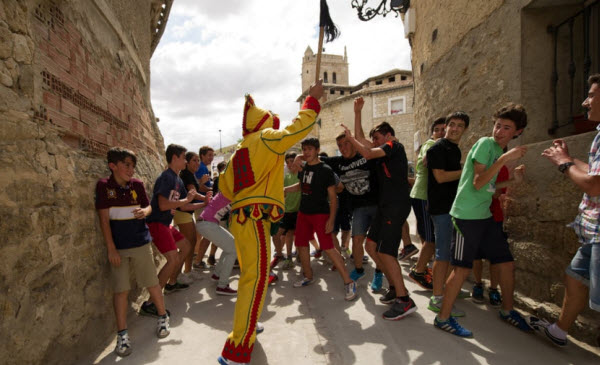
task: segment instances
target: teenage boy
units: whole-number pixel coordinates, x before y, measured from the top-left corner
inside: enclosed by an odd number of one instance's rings
[[[343,125],[347,138],[366,160],[376,159],[378,188],[378,208],[374,219],[367,235],[367,248],[373,250],[382,264],[381,268],[389,282],[390,287],[386,294],[379,299],[384,303],[392,304],[391,308],[383,314],[383,318],[389,320],[397,320],[401,319],[417,310],[416,305],[409,295],[404,283],[400,266],[397,258],[403,229],[397,229],[404,224],[410,212],[410,203],[408,179],[408,163],[404,147],[396,140],[394,130],[387,122],[383,122],[374,127],[370,133],[372,143],[365,138],[362,129],[360,114],[355,116],[355,139],[349,129]]]
[[[214,149],[209,146],[202,146],[199,150],[200,164],[195,174],[196,177],[201,183],[199,191],[205,193],[211,190],[213,186],[212,175],[210,170],[212,162],[214,158]],[[208,266],[203,260],[205,253],[210,245],[210,241],[200,236],[198,237],[197,254],[193,267],[197,269],[204,269]],[[203,211],[201,209],[196,212],[196,217]]]
[[[309,241],[315,233],[318,238],[320,249],[325,252],[344,281],[345,295],[345,300],[351,301],[357,297],[356,284],[350,277],[346,269],[341,254],[334,247],[331,233],[334,227],[337,205],[336,181],[333,170],[319,159],[319,152],[320,144],[318,138],[307,138],[301,142],[303,157],[307,162],[298,174],[299,184],[286,188],[286,193],[300,190],[302,194],[297,218],[295,236],[295,243],[303,271],[303,278],[294,284],[294,287],[304,287],[314,282],[313,272],[310,264]]]
[[[542,154],[585,193],[579,206],[579,213],[572,224],[581,245],[566,270],[565,283],[565,294],[562,308],[558,321],[550,325],[544,321],[532,319],[531,324],[538,330],[543,329],[547,337],[558,346],[567,346],[567,331],[587,304],[595,311],[600,311],[600,160],[600,131],[592,143],[587,164],[570,156],[566,143],[560,139],[553,141],[553,146],[545,150]],[[600,74],[594,74],[588,80],[589,88],[588,95],[582,106],[588,110],[588,120],[600,123],[600,79]],[[600,130],[599,123],[596,130]]]
[[[112,173],[110,177],[98,180],[96,188],[96,200],[95,205],[99,217],[100,225],[107,248],[111,271],[110,275],[114,293],[113,302],[118,331],[115,352],[118,356],[128,356],[132,351],[127,328],[128,295],[130,288],[130,267],[135,274],[138,285],[142,287],[146,287],[155,306],[158,316],[156,333],[159,338],[164,338],[170,334],[169,317],[165,309],[163,297],[156,273],[156,269],[150,244],[151,238],[145,219],[152,210],[142,181],[133,178],[136,164],[136,157],[133,152],[122,148],[114,147],[109,150],[107,154],[108,165]]]
[[[164,255],[167,261],[158,274],[160,284],[167,294],[176,291],[187,289],[189,285],[178,282],[177,278],[181,271],[185,258],[191,251],[191,245],[180,232],[171,225],[173,218],[172,210],[179,208],[188,211],[197,209],[204,206],[204,203],[190,203],[196,198],[204,200],[204,196],[200,195],[194,190],[187,191],[183,182],[179,176],[180,171],[186,167],[187,162],[185,156],[186,148],[172,143],[165,151],[168,167],[157,179],[154,185],[153,194],[151,202],[152,212],[147,218],[148,226],[155,245],[160,253]],[[142,305],[142,312],[152,311],[148,302]]]
[[[426,164],[426,153],[437,140],[445,136],[445,118],[438,118],[432,124],[430,130],[431,138],[421,145],[418,156],[416,166],[415,182],[410,193],[411,203],[417,222],[417,231],[420,237],[422,244],[421,253],[414,268],[410,270],[409,277],[424,289],[433,290],[432,278],[428,271],[428,264],[435,250],[435,238],[433,224],[427,206],[428,170]]]
[[[445,124],[446,136],[438,140],[426,153],[428,174],[427,197],[428,211],[433,221],[435,238],[435,258],[432,271],[433,277],[433,293],[427,308],[435,312],[440,312],[443,296],[443,290],[451,258],[451,239],[453,231],[452,219],[449,213],[456,195],[462,169],[461,164],[461,151],[458,145],[462,136],[469,125],[469,116],[463,112],[454,112],[446,117]],[[452,316],[465,316],[463,311],[453,308]]]
[[[484,257],[493,265],[497,265],[499,273],[499,283],[502,291],[503,301],[500,311],[500,318],[510,324],[529,333],[532,329],[519,313],[513,309],[514,281],[514,260],[509,248],[506,237],[491,216],[490,208],[492,197],[496,190],[495,184],[496,176],[503,165],[509,162],[518,160],[526,153],[527,147],[518,146],[503,154],[503,150],[513,138],[518,137],[527,125],[527,114],[521,105],[510,103],[496,111],[493,117],[494,123],[491,137],[483,137],[477,141],[468,154],[460,180],[457,195],[450,212],[455,228],[455,233],[452,240],[452,263],[455,267],[445,284],[444,297],[441,310],[434,320],[434,324],[437,328],[462,337],[472,337],[472,332],[462,327],[451,314],[454,303],[465,280],[471,271],[473,260]],[[436,246],[439,239],[436,235]]]
[[[294,121],[284,129],[279,130],[279,118],[270,111],[257,107],[251,95],[246,95],[243,116],[242,128],[243,138],[240,142],[221,176],[219,187],[222,194],[231,201],[230,230],[234,237],[241,271],[238,286],[238,293],[233,322],[233,330],[228,337],[218,361],[222,365],[238,363],[249,363],[256,337],[256,330],[265,299],[269,273],[270,243],[270,223],[279,221],[284,213],[283,162],[285,152],[304,137],[311,131],[320,110],[319,100],[323,95],[322,79],[310,87],[308,96]]]

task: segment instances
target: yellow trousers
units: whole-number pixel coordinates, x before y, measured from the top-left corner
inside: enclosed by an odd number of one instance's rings
[[[243,363],[250,362],[251,355],[256,337],[256,326],[262,312],[267,290],[269,273],[269,260],[271,252],[270,237],[271,221],[262,216],[254,217],[244,214],[240,209],[231,212],[230,225],[230,231],[234,237],[241,272],[239,281],[237,299],[233,322],[233,330],[228,337],[221,355],[227,359]]]

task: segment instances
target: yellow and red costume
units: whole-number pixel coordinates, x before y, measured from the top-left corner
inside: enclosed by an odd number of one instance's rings
[[[321,107],[317,99],[308,96],[293,123],[280,131],[278,117],[266,110],[257,107],[250,95],[246,95],[243,119],[243,140],[237,147],[220,179],[219,187],[222,194],[231,201],[230,230],[234,237],[241,271],[233,323],[233,330],[229,335],[222,352],[224,358],[245,364],[250,361],[256,335],[256,325],[261,314],[266,294],[269,273],[270,243],[270,224],[281,219],[284,213],[283,172],[285,152],[303,138],[311,131]]]

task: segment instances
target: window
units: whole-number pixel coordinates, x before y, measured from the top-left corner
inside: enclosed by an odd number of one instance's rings
[[[397,98],[392,98],[388,99],[388,115],[393,115],[402,114],[406,113],[405,97],[395,97]]]
[[[382,80],[377,80],[375,83],[375,85],[382,85]]]
[[[391,76],[393,77],[388,78],[388,82],[393,83],[391,82],[395,82],[395,76]]]
[[[340,90],[340,95],[344,95],[344,90]]]
[[[330,94],[334,95],[335,94],[335,90],[334,89],[330,89]]]
[[[328,83],[328,76],[327,72],[324,72],[324,83]]]
[[[337,80],[336,78],[336,74],[334,71],[332,75],[332,80],[333,84],[336,84]]]
[[[401,80],[403,81],[408,79],[407,78],[406,76],[401,76]]]

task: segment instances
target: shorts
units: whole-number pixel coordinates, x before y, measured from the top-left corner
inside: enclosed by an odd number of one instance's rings
[[[151,246],[149,243],[139,247],[117,250],[121,258],[121,263],[119,267],[111,266],[110,279],[114,293],[128,292],[131,288],[130,283],[130,277],[131,267],[135,274],[135,278],[138,286],[146,288],[155,286],[159,284],[157,273],[157,269],[155,265]]]
[[[280,228],[284,230],[284,234],[288,232],[287,231],[291,230],[295,230],[298,212],[286,212],[280,222],[281,222]]]
[[[451,251],[452,236],[454,229],[452,221],[452,217],[448,214],[442,214],[438,215],[431,215],[431,220],[433,223],[435,236],[437,237],[437,241],[435,243],[435,261],[451,261],[452,256]]]
[[[189,223],[194,223],[194,218],[192,213],[185,212],[177,210],[175,210],[175,212],[173,222],[176,225],[184,224]]]
[[[160,253],[164,254],[165,253],[173,250],[177,250],[177,245],[175,244],[186,239],[178,230],[177,230],[172,226],[167,226],[161,223],[157,222],[152,222],[147,224],[154,243]]]
[[[275,236],[278,232],[281,225],[280,221],[276,222],[271,223],[270,232],[271,237]]]
[[[427,200],[411,198],[411,204],[416,218],[417,224],[417,231],[422,241],[435,243],[435,236],[434,227],[431,216],[428,211],[427,206]]]
[[[352,212],[345,206],[343,207],[338,207],[334,225],[333,233],[338,233],[340,230],[345,231],[349,231],[351,228],[350,224],[352,217]]]
[[[308,247],[310,239],[313,239],[315,232],[318,238],[319,244],[321,250],[333,249],[333,241],[331,233],[325,233],[325,229],[326,223],[329,217],[329,214],[305,214],[298,211],[295,234],[295,245],[298,247]]]
[[[378,206],[377,211],[371,226],[367,235],[367,239],[376,243],[377,252],[397,257],[402,235],[402,228],[410,212],[410,205],[395,205],[392,204],[384,206]]]
[[[377,211],[377,205],[371,205],[369,206],[360,207],[354,209],[352,215],[352,236],[365,236],[374,219]]]
[[[582,244],[574,256],[570,264],[566,270],[566,274],[579,281],[589,287],[589,304],[590,308],[596,311],[600,311],[600,244]]]
[[[490,218],[475,220],[465,220],[457,218],[453,218],[455,230],[452,239],[451,251],[453,256],[451,261],[452,265],[467,268],[472,268],[472,261],[481,258],[489,260],[491,265],[514,261],[508,244],[507,237],[502,228],[501,222],[495,222],[491,216]]]

